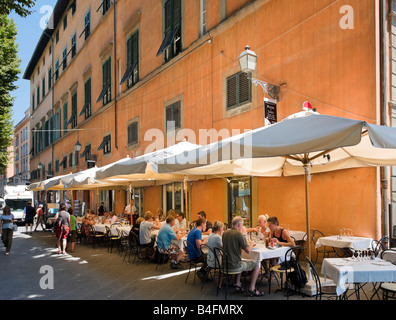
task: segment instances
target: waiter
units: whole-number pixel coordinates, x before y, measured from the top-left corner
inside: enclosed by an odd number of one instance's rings
[[[134,204],[134,199],[131,199],[131,203],[125,207],[124,212],[125,217],[130,221],[131,221],[131,225],[134,225],[138,217],[137,209],[136,208]],[[132,207],[132,212],[131,210]]]

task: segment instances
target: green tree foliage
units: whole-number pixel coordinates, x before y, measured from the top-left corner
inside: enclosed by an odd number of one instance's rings
[[[16,40],[17,30],[14,21],[5,15],[0,15],[0,174],[3,174],[9,162],[10,154],[7,149],[12,143],[13,128],[12,113],[12,108],[14,101],[14,97],[11,96],[11,92],[17,88],[15,83],[18,79],[18,74],[22,71],[19,69],[20,65],[20,60],[17,55],[17,47]]]
[[[0,0],[0,15],[9,15],[13,10],[17,14],[22,17],[25,17],[31,13],[30,9],[35,5],[35,0]]]

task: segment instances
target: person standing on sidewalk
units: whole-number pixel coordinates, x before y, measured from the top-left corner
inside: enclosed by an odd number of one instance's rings
[[[45,228],[43,224],[43,204],[40,204],[36,212],[37,216],[37,220],[36,225],[34,231],[36,231],[39,224],[41,225],[43,231],[45,231]]]
[[[59,210],[55,217],[55,222],[58,218],[61,218],[61,226],[56,229],[57,245],[58,249],[57,254],[61,253],[66,254],[66,252],[67,240],[70,228],[71,223],[70,219],[70,215],[66,210],[66,206],[63,202],[60,206],[60,212]]]
[[[11,247],[12,243],[13,233],[14,221],[14,217],[11,211],[10,207],[7,206],[3,208],[3,213],[0,217],[0,231],[2,235],[2,240],[6,249],[5,255],[6,254],[7,256],[10,252]]]

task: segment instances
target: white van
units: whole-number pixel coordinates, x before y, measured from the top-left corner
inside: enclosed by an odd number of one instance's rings
[[[4,197],[4,206],[9,206],[16,222],[20,224],[22,220],[24,212],[24,208],[27,206],[28,202],[31,202],[33,206],[33,191],[26,191],[26,185],[20,185],[18,186],[5,186],[4,189],[5,194]]]

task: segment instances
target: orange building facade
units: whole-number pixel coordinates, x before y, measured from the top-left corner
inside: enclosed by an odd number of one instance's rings
[[[254,129],[264,125],[264,98],[268,98],[261,88],[254,85],[241,73],[237,58],[247,44],[258,54],[258,66],[252,77],[280,86],[280,96],[277,105],[277,121],[299,111],[304,101],[310,101],[319,113],[362,120],[372,123],[381,123],[380,21],[381,17],[379,1],[371,0],[336,1],[332,0],[137,0],[91,1],[58,1],[54,14],[54,28],[48,31],[51,40],[42,38],[42,47],[37,47],[25,77],[31,79],[44,55],[53,60],[52,102],[43,107],[48,120],[49,144],[45,151],[33,151],[31,165],[32,171],[40,160],[47,168],[50,162],[54,176],[87,169],[91,164],[101,167],[123,158],[141,155],[154,146],[165,147],[186,139],[193,143],[205,144],[245,130]],[[226,179],[213,176],[211,180],[188,182],[186,194],[183,183],[134,189],[140,212],[174,208],[187,213],[189,220],[195,219],[197,212],[204,210],[209,221],[222,220],[229,223],[234,215],[244,215],[247,225],[254,225],[260,214],[274,215],[290,229],[305,230],[304,177],[261,178],[257,177],[230,177]],[[351,228],[355,234],[379,238],[383,231],[381,191],[381,171],[376,168],[362,168],[313,175],[309,185],[311,220],[311,227],[332,235],[344,227]],[[126,187],[108,191],[74,192],[73,197],[84,201],[95,209],[102,199],[110,210],[120,213],[127,203]],[[52,159],[39,154],[53,148]],[[82,147],[78,153],[74,147],[78,140]],[[33,110],[32,115],[40,109],[40,105]],[[33,93],[36,83],[31,80]]]

